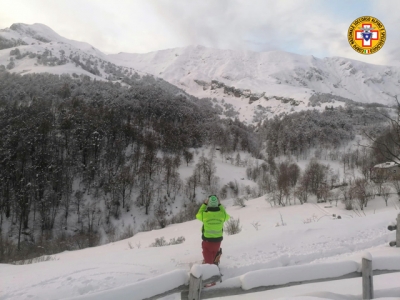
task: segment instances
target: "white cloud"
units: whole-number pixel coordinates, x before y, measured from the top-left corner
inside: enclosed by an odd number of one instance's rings
[[[372,63],[384,63],[393,58],[398,51],[400,36],[398,30],[399,18],[397,14],[400,3],[388,0],[383,2],[357,1],[322,2],[318,0],[287,0],[283,1],[269,0],[130,0],[85,0],[77,1],[59,0],[55,1],[45,0],[0,0],[2,9],[0,13],[0,28],[9,27],[13,22],[34,23],[45,23],[61,35],[71,39],[85,41],[108,53],[127,52],[146,52],[169,48],[198,44],[210,47],[259,51],[280,50],[323,57],[328,56],[343,56]],[[360,55],[349,47],[346,36],[348,27],[354,19],[367,13],[380,19],[385,25],[388,32],[388,39],[383,49],[376,54],[368,56]],[[351,20],[347,12],[353,10],[355,18]]]
[[[308,0],[301,1],[297,0],[275,1],[258,0],[248,1],[243,0],[229,1],[220,1],[204,0],[200,2],[167,0],[151,0],[160,17],[164,19],[166,24],[187,44],[200,44],[211,47],[263,51],[276,49],[321,57],[328,56],[342,56],[371,63],[381,64],[387,62],[384,52],[368,56],[360,55],[349,46],[347,39],[347,30],[353,20],[363,14],[376,12],[374,8],[370,8],[366,1],[356,1],[350,2],[338,1],[336,5],[326,2],[322,6],[320,1]],[[397,24],[388,21],[389,28],[396,28]],[[387,5],[387,10],[398,11],[391,5]],[[400,37],[396,37],[391,42],[397,44]],[[354,15],[353,19],[348,15]],[[351,13],[346,13],[349,9]]]

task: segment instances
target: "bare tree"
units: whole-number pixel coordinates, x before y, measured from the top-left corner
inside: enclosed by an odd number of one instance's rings
[[[279,205],[283,205],[283,197],[289,195],[290,191],[290,180],[288,164],[289,163],[285,162],[280,164],[279,163],[278,170],[276,173],[277,178],[276,178],[278,194],[277,195],[277,200]]]
[[[348,210],[353,210],[353,204],[354,194],[353,190],[349,187],[345,186],[341,186],[343,187],[340,187],[340,193],[343,197],[342,200],[345,205],[345,209]]]
[[[269,193],[273,191],[276,187],[275,178],[268,173],[267,172],[263,172],[261,177],[258,180],[258,185],[261,192],[264,193],[268,192]]]
[[[196,164],[196,169],[198,170],[201,175],[203,180],[202,181],[205,187],[210,186],[214,175],[216,171],[216,167],[214,162],[212,158],[208,159],[203,156],[201,156],[197,165]]]
[[[186,195],[192,202],[194,202],[196,198],[196,188],[198,187],[199,183],[199,177],[198,172],[195,168],[194,173],[194,174],[188,178],[187,178],[185,187]]]
[[[78,190],[77,190],[74,195],[74,202],[73,202],[76,208],[76,210],[78,217],[78,223],[81,223],[81,209],[83,201],[83,195],[84,195],[82,191]]]
[[[381,194],[384,199],[386,206],[388,206],[388,201],[390,194],[390,187],[387,185],[383,185],[381,188]]]
[[[174,201],[176,198],[176,197],[181,190],[182,188],[182,181],[178,172],[174,172],[171,177],[171,197]]]
[[[161,228],[162,228],[166,227],[167,223],[167,218],[166,220],[167,212],[167,211],[165,203],[166,199],[160,199],[154,207],[154,215]]]
[[[307,188],[307,186],[303,185],[299,185],[295,190],[295,191],[294,195],[298,198],[301,204],[303,204],[307,202],[308,198],[309,192]]]
[[[235,165],[238,166],[240,166],[241,160],[241,158],[240,153],[237,153],[235,161]]]
[[[96,203],[94,202],[89,204],[88,204],[83,213],[84,217],[86,218],[87,224],[87,229],[89,237],[89,247],[95,245],[95,240],[93,239],[95,230],[96,212]]]
[[[73,174],[71,166],[71,161],[70,163],[69,161],[64,164],[66,165],[62,174],[61,181],[62,179],[62,182],[61,203],[64,209],[65,227],[66,229],[68,225],[68,219],[70,211],[70,207],[72,202],[71,196],[72,192]]]
[[[362,209],[367,206],[369,200],[372,196],[373,195],[372,188],[368,182],[365,179],[357,178],[354,182],[350,189],[351,194],[357,199],[359,204],[360,210],[364,210]]]
[[[193,159],[193,153],[185,149],[183,152],[184,159],[187,164],[187,167],[188,165]]]
[[[148,215],[150,206],[153,200],[153,184],[150,179],[145,176],[142,176],[139,181],[139,194],[137,198],[139,204],[145,206],[145,214]]]
[[[317,201],[327,202],[330,197],[331,197],[332,193],[331,193],[328,185],[326,184],[322,184],[317,193]]]
[[[164,180],[166,188],[166,192],[169,198],[171,195],[171,185],[172,177],[175,172],[176,168],[175,167],[174,160],[171,158],[173,157],[167,156],[165,155],[163,158],[162,164],[164,171]]]
[[[391,182],[397,193],[400,194],[400,175],[399,173],[395,173],[391,178],[390,182]]]
[[[384,168],[374,168],[373,174],[374,173],[373,181],[377,184],[378,190],[378,194],[381,195],[382,191],[382,186],[388,181],[390,177],[390,173]]]
[[[301,180],[301,184],[305,186],[307,190],[316,195],[318,194],[318,192],[322,186],[327,184],[329,171],[330,170],[328,165],[324,165],[320,164],[317,160],[314,159],[310,161],[310,162],[306,168],[306,169]]]
[[[120,196],[122,200],[122,208],[125,208],[126,202],[129,197],[130,197],[134,183],[134,177],[129,166],[123,166],[116,176],[115,180],[116,182],[117,188],[120,194]]]

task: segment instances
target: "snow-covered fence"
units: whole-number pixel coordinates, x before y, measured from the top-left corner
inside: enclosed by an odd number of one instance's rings
[[[391,246],[393,246],[400,247],[400,212],[397,217],[397,224],[393,224],[388,226],[388,230],[392,231],[396,230],[396,241],[392,241],[388,244]]]
[[[155,290],[149,286],[147,293],[152,293],[151,297],[137,298],[148,300],[158,299],[161,297],[181,292],[184,298],[192,300],[201,300],[201,293],[204,285],[221,280],[221,275],[217,266],[205,264],[203,265],[193,265],[189,275],[184,270],[176,270],[180,272],[172,274],[174,272],[167,273],[168,276],[162,275],[155,278],[157,280],[149,279],[147,281],[149,285],[158,285],[160,280],[163,281],[163,291],[159,290]],[[140,282],[139,281],[140,286],[138,292],[147,287]],[[182,272],[186,273],[186,277],[184,276]]]
[[[374,290],[373,289],[373,280],[372,261],[372,257],[369,253],[365,253],[362,259],[362,293],[363,299],[373,299]]]
[[[181,293],[181,299],[197,300],[210,298],[244,294],[289,286],[315,282],[319,282],[358,277],[363,276],[363,285],[359,287],[363,292],[363,299],[373,299],[372,270],[378,270],[382,273],[400,271],[400,256],[375,257],[373,261],[370,254],[365,254],[363,258],[363,264],[350,260],[337,262],[291,266],[252,271],[237,277],[228,279],[214,287],[203,289],[204,284],[219,281],[221,277],[218,267],[214,265],[194,265],[189,273],[185,270],[175,270],[156,277],[140,281],[130,285],[74,298],[76,300],[113,300],[118,299],[145,300],[154,300],[175,293]]]
[[[189,285],[189,289],[187,299],[192,300],[201,300],[201,295],[202,289],[205,284],[215,282],[220,280],[220,273],[218,267],[215,265],[204,264],[202,265],[195,265],[191,268]],[[181,298],[186,298],[185,296],[181,296]]]
[[[323,282],[351,278],[362,277],[362,284],[359,288],[363,295],[363,299],[372,299],[373,295],[373,285],[372,270],[376,270],[376,273],[381,274],[400,271],[400,256],[376,257],[373,262],[370,254],[366,253],[363,258],[361,263],[352,260],[327,263],[292,266],[253,271],[247,273],[239,277],[226,280],[221,284],[211,288],[203,290],[201,295],[201,299],[206,299],[210,298],[244,294],[297,285],[316,282]],[[181,299],[188,299],[183,294]]]
[[[184,292],[187,296],[189,289],[190,300],[199,300],[203,285],[220,280],[220,275],[218,267],[214,265],[193,265],[189,274],[186,270],[176,270],[148,279],[136,282],[136,283],[126,286],[99,292],[74,298],[74,300],[111,300],[120,299],[143,300],[153,300],[173,294]]]
[[[359,270],[359,265],[354,261],[340,261],[342,262],[314,264],[293,266],[292,266],[269,269],[254,271],[244,274],[240,278],[242,290],[248,290],[263,286],[267,287],[288,284],[292,282],[309,281],[334,278],[343,276]]]

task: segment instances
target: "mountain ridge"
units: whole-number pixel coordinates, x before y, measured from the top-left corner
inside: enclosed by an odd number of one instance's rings
[[[330,93],[357,101],[366,103],[377,102],[380,97],[386,104],[393,103],[395,90],[399,87],[400,72],[398,67],[374,65],[338,57],[320,59],[312,56],[305,56],[279,51],[261,52],[222,50],[216,50],[199,46],[189,46],[189,47],[164,50],[143,54],[124,54],[108,55],[113,61],[126,64],[160,77],[175,84],[190,87],[195,79],[205,81],[217,80],[235,87],[249,89],[256,92],[266,92],[271,96],[279,92],[288,97],[278,84],[290,89],[295,88],[291,93],[311,92]],[[375,84],[372,88],[368,88],[370,80]],[[387,95],[381,95],[380,90],[386,91]]]
[[[105,54],[88,43],[70,40],[61,36],[49,27],[38,23],[31,25],[16,23],[0,31],[0,68],[21,74],[46,72],[58,74],[84,75],[101,80],[122,81],[137,76],[151,75],[160,78],[197,97],[216,99],[216,104],[220,105],[224,111],[228,110],[227,105],[232,106],[236,116],[240,119],[252,123],[258,107],[268,111],[265,117],[307,109],[323,109],[328,105],[343,105],[338,99],[347,99],[365,104],[378,103],[387,107],[396,104],[395,98],[400,87],[400,67],[375,65],[341,57],[318,58],[311,55],[302,55],[282,51],[254,52],[247,50],[224,50],[209,48],[199,45],[161,50],[142,54],[122,52],[115,54]],[[314,95],[322,95],[323,101],[309,101]],[[10,55],[18,46],[20,54]]]

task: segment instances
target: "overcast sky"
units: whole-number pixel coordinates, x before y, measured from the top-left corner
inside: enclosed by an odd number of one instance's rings
[[[88,42],[105,53],[116,53],[120,52],[143,53],[162,49],[195,45],[225,49],[236,49],[258,51],[280,50],[319,57],[334,56],[341,56],[378,64],[390,64],[400,53],[400,1],[396,0],[374,1],[366,0],[201,0],[0,0],[0,28],[6,28],[17,22],[26,24],[41,23],[50,27],[65,38]],[[357,53],[349,46],[346,36],[349,25],[357,18],[366,15],[374,16],[384,24],[387,31],[387,38],[384,48],[375,54],[366,56]]]

